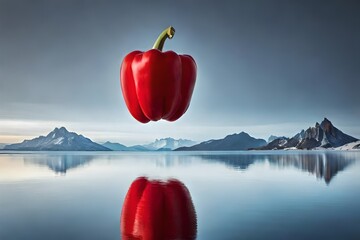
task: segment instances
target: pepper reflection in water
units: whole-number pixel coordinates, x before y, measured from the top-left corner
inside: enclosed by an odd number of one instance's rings
[[[167,239],[196,239],[197,225],[196,214],[190,193],[184,184],[178,180],[174,179],[170,179],[166,181],[156,180],[150,180],[145,177],[138,177],[131,185],[128,191],[122,208],[120,230],[121,228],[122,239],[164,240]]]

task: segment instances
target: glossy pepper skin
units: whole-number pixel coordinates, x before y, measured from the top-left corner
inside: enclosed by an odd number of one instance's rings
[[[197,230],[196,215],[193,203],[189,192],[185,185],[178,180],[172,179],[166,181],[154,180],[150,180],[145,177],[138,177],[131,185],[125,198],[122,210],[120,227],[122,239],[127,240],[133,239],[152,240],[181,239],[195,239]]]
[[[120,71],[121,87],[125,102],[132,116],[140,122],[145,123],[162,119],[170,121],[174,121],[178,119],[185,113],[189,106],[196,80],[196,64],[193,58],[188,55],[179,55],[172,51],[161,52],[166,38],[172,38],[175,32],[174,28],[170,27],[162,32],[151,50],[144,52],[138,51],[134,51],[128,54],[124,59]]]

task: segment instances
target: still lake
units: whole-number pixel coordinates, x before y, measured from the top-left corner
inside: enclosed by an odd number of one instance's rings
[[[140,176],[145,176],[155,179],[175,178],[182,182],[190,192],[197,218],[197,239],[360,239],[360,152],[318,151],[247,151],[243,152],[67,152],[0,152],[0,240],[59,239],[97,239],[108,240],[121,239],[120,226],[120,216],[125,196],[132,182]]]

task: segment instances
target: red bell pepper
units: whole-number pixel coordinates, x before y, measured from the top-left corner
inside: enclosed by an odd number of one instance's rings
[[[173,27],[169,27],[160,34],[152,49],[146,52],[134,51],[128,54],[124,59],[122,63],[120,73],[122,92],[127,106],[132,116],[140,122],[145,123],[162,119],[170,121],[174,121],[178,119],[185,113],[189,106],[196,79],[196,64],[193,58],[188,55],[179,55],[172,51],[162,52],[163,45],[167,38],[171,39],[174,35],[175,31]]]
[[[184,184],[177,180],[173,179],[166,181],[153,180],[151,181],[144,177],[140,177],[133,182],[130,187],[126,196],[122,209],[120,226],[122,239],[162,240],[169,239],[195,239],[197,230],[196,215],[189,191]]]

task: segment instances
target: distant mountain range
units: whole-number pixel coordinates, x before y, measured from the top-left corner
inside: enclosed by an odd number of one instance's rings
[[[268,142],[263,139],[257,139],[244,132],[236,134],[229,135],[222,139],[210,140],[202,142],[198,144],[192,140],[167,138],[157,139],[153,142],[145,145],[126,146],[120,143],[106,142],[103,144],[98,144],[83,136],[69,131],[65,127],[56,128],[46,136],[42,136],[29,140],[25,140],[21,143],[6,145],[0,143],[0,149],[7,150],[47,151],[169,151],[173,150],[180,151],[221,151],[244,150],[254,150],[309,149],[324,149],[347,150],[360,149],[360,140],[344,133],[333,125],[326,117],[320,124],[316,123],[314,127],[310,127],[306,130],[302,130],[297,134],[291,138],[285,137],[278,137],[271,135],[268,140]]]
[[[6,145],[3,150],[15,150],[38,151],[110,151],[110,149],[98,144],[83,136],[77,134],[73,132],[69,132],[66,128],[62,127],[60,128],[56,128],[46,136],[42,136],[35,138],[31,140],[25,140],[21,143]]]
[[[163,138],[161,139],[157,139],[153,142],[148,144],[142,145],[129,146],[129,147],[119,143],[105,142],[107,143],[102,144],[103,146],[108,148],[114,151],[170,151],[176,148],[182,147],[185,146],[191,146],[197,143],[195,142],[190,140],[184,139]]]
[[[0,150],[4,148],[7,144],[1,143],[0,144]]]
[[[177,147],[188,146],[195,144],[196,142],[190,140],[169,138],[157,139],[153,142],[145,145],[126,146],[120,143],[106,142],[103,144],[98,144],[83,136],[69,131],[64,127],[60,128],[56,128],[46,136],[42,136],[29,140],[25,140],[21,143],[11,144],[10,145],[0,144],[0,149],[9,150],[32,151],[170,151]]]
[[[187,147],[192,146],[196,144],[194,141],[185,139],[178,139],[178,140],[171,138],[164,138],[162,139],[156,139],[155,142],[145,145],[143,145],[144,147],[150,150],[173,150],[182,147]]]
[[[205,141],[193,146],[189,147],[181,147],[175,150],[178,151],[219,151],[240,150],[247,150],[251,148],[255,148],[264,146],[268,143],[263,139],[257,139],[252,137],[248,134],[244,132],[240,132],[242,133],[229,135],[222,139]]]
[[[275,139],[269,143],[265,146],[259,147],[253,149],[260,150],[266,150],[289,149],[320,149],[337,148],[345,145],[359,140],[344,133],[337,128],[325,117],[321,124],[317,122],[314,127],[310,127],[306,130],[302,130],[294,136],[290,138],[282,137]],[[356,149],[359,145],[355,144],[352,149]]]

